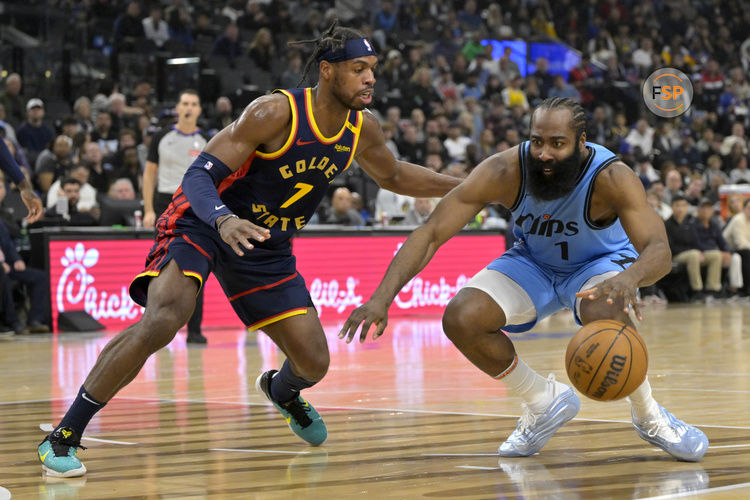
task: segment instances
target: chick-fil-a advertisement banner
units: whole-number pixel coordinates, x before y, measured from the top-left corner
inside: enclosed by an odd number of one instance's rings
[[[118,330],[140,319],[144,310],[132,301],[127,292],[131,279],[143,269],[145,258],[153,243],[143,239],[121,240],[72,239],[50,241],[49,247],[52,312],[56,326],[59,312],[84,310],[111,330]],[[323,320],[345,318],[352,310],[366,301],[377,286],[391,260],[407,237],[403,236],[305,236],[294,239],[294,248],[299,272],[304,276],[314,302]],[[468,234],[454,237],[441,248],[423,271],[403,288],[396,298],[390,312],[392,317],[414,314],[439,314],[467,280],[504,250],[504,236],[495,234]],[[208,327],[242,327],[215,278],[211,277],[205,286],[203,326]]]

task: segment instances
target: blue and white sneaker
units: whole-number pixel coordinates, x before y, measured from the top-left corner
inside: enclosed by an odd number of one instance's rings
[[[86,469],[77,456],[77,448],[85,449],[80,443],[80,438],[74,430],[70,428],[65,427],[57,429],[47,436],[40,444],[38,448],[38,457],[42,463],[42,467],[44,471],[48,476],[69,478],[82,476],[86,473]]]
[[[256,380],[255,386],[257,391],[266,397],[283,416],[292,431],[298,436],[313,446],[318,446],[326,440],[327,436],[327,429],[321,417],[312,405],[311,405],[299,395],[286,402],[277,402],[271,397],[270,390],[270,383],[271,379],[277,372],[277,370],[270,370],[261,374]]]
[[[581,401],[570,386],[556,383],[553,375],[549,375],[548,382],[552,384],[554,393],[557,393],[548,407],[541,414],[534,414],[525,403],[522,403],[523,413],[514,431],[505,442],[501,444],[497,451],[501,457],[516,457],[529,456],[538,452],[561,426],[576,416],[580,409]],[[565,390],[560,389],[565,386]]]
[[[678,419],[666,409],[657,403],[659,411],[659,416],[651,420],[639,422],[633,413],[633,424],[638,435],[644,440],[662,449],[680,461],[696,462],[700,460],[708,449],[708,438],[701,430]]]

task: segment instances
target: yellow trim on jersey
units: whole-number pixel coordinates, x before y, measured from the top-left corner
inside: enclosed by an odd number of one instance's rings
[[[270,153],[266,153],[256,150],[257,156],[264,159],[269,160],[277,158],[284,154],[292,145],[297,134],[298,128],[298,115],[296,102],[292,94],[285,90],[279,89],[277,91],[286,95],[290,102],[290,106],[292,117],[292,123],[290,133],[285,143],[279,150]]]
[[[297,308],[260,321],[247,327],[247,330],[250,332],[257,330],[263,327],[268,325],[290,317],[303,314],[307,314],[308,310],[307,308]]]
[[[333,138],[328,138],[324,136],[318,127],[313,114],[312,107],[312,103],[311,88],[305,88],[305,105],[309,124],[314,134],[319,141],[325,144],[331,144],[336,142],[341,138],[349,123],[350,111],[347,115],[346,121],[339,132]]]
[[[351,129],[354,134],[354,137],[351,149],[351,153],[349,158],[342,172],[348,169],[352,162],[354,158],[359,139],[362,126],[363,126],[364,120],[363,111],[357,111],[357,122],[356,126],[352,126]],[[346,125],[349,125],[348,121]]]

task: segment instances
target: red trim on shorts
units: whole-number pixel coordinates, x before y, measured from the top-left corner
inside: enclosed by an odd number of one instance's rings
[[[181,234],[180,236],[188,243],[191,245],[207,258],[210,260],[212,260],[211,256],[201,247],[197,244],[192,241],[186,234]]]
[[[170,237],[171,238],[166,238],[161,241],[153,253],[154,258],[150,264],[146,267],[146,271],[155,270],[159,270],[159,266],[161,266],[167,254],[167,250],[169,246],[172,242],[174,238]]]
[[[243,296],[262,290],[272,288],[292,279],[293,279],[299,275],[296,271],[294,274],[284,278],[274,283],[257,287],[251,289],[237,294],[229,298],[230,301],[232,301]]]

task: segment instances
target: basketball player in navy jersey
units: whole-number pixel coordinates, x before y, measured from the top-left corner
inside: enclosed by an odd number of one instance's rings
[[[514,432],[497,450],[502,457],[530,456],[539,451],[559,428],[577,414],[581,402],[571,387],[539,375],[519,358],[510,339],[500,331],[521,332],[531,329],[539,320],[561,309],[572,309],[579,325],[602,319],[614,319],[634,327],[629,315],[631,308],[640,319],[636,296],[638,287],[653,284],[671,270],[671,256],[663,222],[647,203],[644,190],[636,174],[605,147],[586,141],[586,113],[576,101],[564,98],[550,98],[541,103],[532,116],[530,140],[479,163],[466,180],[440,202],[426,223],[412,233],[392,261],[382,281],[369,301],[352,312],[338,336],[351,342],[362,324],[359,337],[362,343],[373,323],[377,325],[372,338],[381,336],[387,324],[387,309],[400,289],[427,264],[438,248],[470,221],[487,203],[498,202],[513,211],[516,245],[473,277],[448,305],[443,317],[443,330],[460,351],[481,370],[504,383],[509,390],[523,399],[523,414]],[[679,420],[653,399],[648,379],[629,397],[633,424],[638,435],[681,461],[699,461],[709,445],[705,433]]]
[[[237,120],[217,134],[188,169],[168,208],[156,223],[158,238],[148,257],[145,271],[136,277],[129,288],[132,298],[146,308],[143,318],[116,337],[105,347],[62,421],[37,449],[47,475],[70,477],[81,476],[87,471],[77,456],[81,435],[93,415],[137,374],[151,354],[168,344],[191,315],[197,292],[213,271],[239,317],[249,329],[263,329],[288,357],[281,368],[260,374],[255,385],[283,415],[293,431],[310,444],[319,445],[327,438],[327,430],[318,412],[299,393],[322,379],[329,367],[329,354],[324,332],[291,252],[290,236],[306,225],[334,178],[349,167],[354,159],[383,188],[414,197],[442,196],[458,184],[458,180],[415,165],[396,160],[387,148],[377,119],[363,109],[372,101],[376,55],[369,41],[359,32],[333,26],[315,41],[315,50],[306,69],[317,62],[320,81],[315,88],[280,90],[251,102]]]
[[[41,200],[38,195],[34,192],[30,183],[26,178],[5,142],[0,137],[0,168],[19,189],[23,203],[24,203],[29,211],[25,220],[30,224],[38,220],[43,214],[43,206]]]

